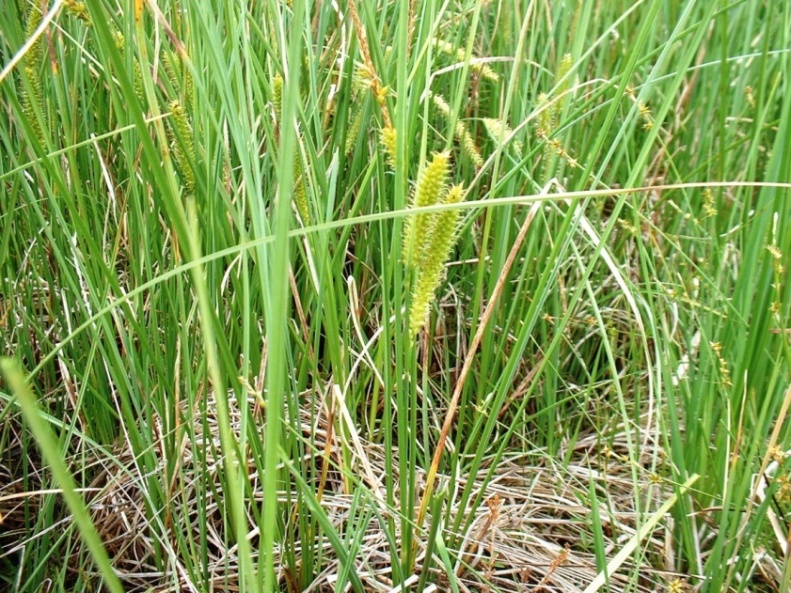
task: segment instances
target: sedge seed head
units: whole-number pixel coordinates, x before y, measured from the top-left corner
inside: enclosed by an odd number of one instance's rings
[[[458,237],[458,229],[460,217],[460,210],[454,209],[441,212],[432,217],[427,232],[427,240],[422,251],[424,255],[419,261],[417,268],[417,276],[412,294],[411,306],[409,315],[410,331],[415,336],[420,330],[424,324],[437,290],[443,278],[445,264],[448,260]],[[442,204],[459,204],[463,198],[463,188],[460,184],[454,186],[447,191],[443,199]]]
[[[440,203],[444,197],[449,171],[449,152],[434,153],[430,163],[422,168],[419,174],[415,191],[412,197],[411,207],[418,208],[430,206]],[[428,239],[428,230],[432,220],[432,216],[425,214],[415,214],[406,219],[402,259],[406,265],[418,265],[424,253],[423,245]]]
[[[381,143],[385,151],[387,164],[393,169],[395,169],[396,162],[397,140],[397,134],[395,129],[391,126],[385,126],[381,132]]]
[[[280,74],[276,74],[273,78],[272,82],[273,94],[273,104],[275,108],[275,115],[277,120],[280,121],[282,114],[282,102],[283,80],[282,76]]]

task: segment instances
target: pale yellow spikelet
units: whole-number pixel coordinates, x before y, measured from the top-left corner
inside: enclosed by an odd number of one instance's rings
[[[454,57],[459,62],[465,62],[467,59],[467,53],[464,48],[460,48],[456,49],[452,44],[444,40],[439,39],[435,39],[432,44],[442,53]],[[493,71],[491,67],[478,61],[470,63],[471,70],[481,77],[494,82],[499,81],[499,75]],[[478,60],[477,56],[471,53],[470,60]]]
[[[380,106],[384,106],[386,103],[386,97],[390,94],[390,90],[389,86],[383,86],[378,88],[375,92],[375,97],[377,102]]]
[[[483,165],[484,161],[476,144],[466,125],[461,119],[457,119],[455,125],[455,134],[461,144],[462,150],[467,157],[473,162],[476,168],[480,169]],[[431,93],[432,102],[437,110],[447,118],[451,118],[451,111],[450,107],[444,98],[440,94]]]
[[[471,160],[477,169],[479,169],[484,165],[484,160],[472,136],[469,132],[465,124],[461,120],[457,120],[456,127],[456,134],[461,143],[463,153]]]
[[[550,104],[549,98],[546,93],[542,93],[537,96],[536,109],[540,110],[537,120],[536,131],[537,136],[541,139],[547,139],[551,134],[555,125],[554,121],[556,108],[554,104]]]
[[[483,120],[484,126],[492,140],[498,145],[498,147],[504,144],[506,139],[510,137],[513,132],[509,125],[504,120],[493,118],[484,118]],[[521,157],[521,143],[517,141],[512,141],[510,144],[517,155]]]
[[[499,119],[493,118],[484,118],[483,121],[485,127],[488,133],[494,142],[499,145],[503,144],[507,136],[511,133],[511,129],[506,123]]]
[[[499,76],[493,71],[491,67],[484,63],[475,62],[470,64],[471,69],[482,78],[495,82],[499,81]],[[465,61],[467,55],[464,49],[459,48],[456,53],[457,60],[461,62]],[[473,54],[470,59],[478,59]]]
[[[450,107],[447,102],[442,95],[431,93],[432,102],[440,113],[447,117],[450,117],[451,111]]]
[[[443,53],[450,55],[454,53],[453,45],[446,41],[441,39],[433,39],[433,45]]]

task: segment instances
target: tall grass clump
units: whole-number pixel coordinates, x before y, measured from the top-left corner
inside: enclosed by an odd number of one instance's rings
[[[568,591],[740,593],[791,590],[787,517],[791,503],[791,284],[791,91],[791,8],[784,3],[661,2],[383,1],[142,2],[11,0],[0,11],[0,588],[17,591]]]

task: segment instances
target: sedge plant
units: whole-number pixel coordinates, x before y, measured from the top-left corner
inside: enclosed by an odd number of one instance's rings
[[[61,2],[10,0],[0,12],[0,354],[0,450],[0,588],[22,592],[124,590],[356,591],[406,589],[513,591],[546,587],[591,592],[787,590],[791,575],[784,518],[791,504],[789,443],[791,287],[787,281],[791,236],[791,94],[788,90],[791,8],[784,3],[675,1],[549,3],[350,0],[338,2]]]

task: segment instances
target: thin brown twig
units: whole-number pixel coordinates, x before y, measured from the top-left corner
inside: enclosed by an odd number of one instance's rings
[[[491,528],[495,526],[498,520],[502,506],[502,500],[497,492],[486,501],[489,511],[482,526],[478,531],[477,535],[473,541],[479,545],[482,544],[488,533],[490,537],[487,545],[489,556],[489,565],[486,572],[491,572],[495,558],[495,552],[494,548],[495,540],[495,530]],[[460,578],[466,568],[470,563],[473,552],[471,551],[466,553],[466,560],[460,563],[455,575]],[[466,545],[462,548],[460,556],[464,557],[464,552],[467,546]]]
[[[551,563],[547,572],[538,584],[532,591],[531,593],[539,593],[545,590],[547,585],[551,579],[553,575],[566,560],[569,554],[569,549],[568,544]]]

